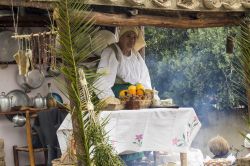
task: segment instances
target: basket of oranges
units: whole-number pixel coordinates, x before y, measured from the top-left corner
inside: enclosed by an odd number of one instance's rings
[[[119,98],[123,104],[124,104],[126,109],[134,109],[147,108],[151,106],[153,98],[153,90],[147,89],[145,89],[143,85],[139,83],[135,85],[130,85],[128,88],[128,89],[120,91],[119,96]]]

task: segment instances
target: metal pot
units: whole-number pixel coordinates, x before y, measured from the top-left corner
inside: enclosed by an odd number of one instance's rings
[[[42,97],[40,93],[38,93],[33,99],[33,106],[37,108],[42,108],[46,107],[47,102],[46,104],[46,98]]]
[[[26,122],[26,118],[24,116],[20,115],[18,115],[18,114],[14,116],[12,120],[13,124],[14,122],[14,127],[20,127],[24,126]]]
[[[12,106],[12,98],[5,95],[5,92],[2,92],[0,96],[0,111],[3,112],[10,111],[10,110]]]

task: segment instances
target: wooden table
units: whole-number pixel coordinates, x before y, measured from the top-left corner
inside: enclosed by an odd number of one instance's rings
[[[182,166],[187,166],[187,152],[190,147],[192,142],[199,130],[201,126],[201,124],[193,108],[188,108],[155,108],[135,110],[102,111],[99,116],[100,121],[104,121],[108,119],[108,122],[105,126],[105,130],[113,147],[118,154],[121,154],[128,151],[132,152],[151,151],[155,151],[176,152],[180,153],[181,163]],[[67,150],[67,141],[70,137],[72,132],[72,125],[71,116],[69,113],[57,131],[58,140],[62,153],[65,153]]]
[[[48,109],[41,109],[26,107],[21,107],[19,111],[18,109],[16,112],[16,109],[6,112],[0,112],[0,116],[3,115],[9,115],[20,114],[24,114],[25,112],[26,122],[26,136],[28,149],[29,155],[30,166],[35,166],[35,160],[33,147],[32,142],[31,124],[30,121],[30,115],[41,111],[48,111]]]

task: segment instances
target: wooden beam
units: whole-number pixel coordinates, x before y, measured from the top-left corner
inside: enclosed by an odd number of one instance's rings
[[[115,13],[117,14],[106,13],[99,11],[93,11],[89,16],[89,18],[94,17],[97,25],[114,26],[150,26],[172,28],[196,28],[217,27],[228,26],[239,25],[241,20],[244,16],[244,12],[220,12],[212,11],[208,12],[196,11],[166,11],[162,13],[156,11],[150,14],[150,10],[145,10],[138,9],[138,15],[133,16],[129,17],[123,13]],[[13,4],[15,6],[29,7],[33,8],[46,9],[52,10],[55,6],[55,3],[51,2],[37,2],[26,0],[28,1],[20,0],[13,0]],[[7,6],[12,6],[12,0],[0,0],[0,5]]]
[[[241,18],[225,16],[226,17],[216,17],[216,13],[214,17],[215,18],[206,18],[204,17],[195,19],[191,18],[183,17],[174,17],[176,18],[171,17],[159,16],[139,15],[128,17],[124,14],[115,14],[105,13],[95,12],[91,12],[88,17],[89,18],[94,17],[96,25],[115,26],[154,26],[158,27],[175,28],[198,28],[217,27],[228,26],[239,25],[241,21]]]
[[[13,0],[13,6],[18,7],[29,7],[33,8],[46,9],[53,9],[55,6],[55,4],[51,2],[39,2],[29,1],[17,0]],[[0,0],[0,5],[5,6],[12,6],[12,0]]]
[[[50,25],[50,21],[48,17],[39,15],[26,15],[22,16],[19,16],[19,20],[18,25],[20,27],[48,27]],[[7,16],[9,17],[0,17],[0,27],[13,27],[13,20],[12,16]]]

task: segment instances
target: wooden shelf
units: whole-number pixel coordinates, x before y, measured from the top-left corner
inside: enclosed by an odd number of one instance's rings
[[[29,107],[24,108],[26,107],[22,108],[21,108],[18,110],[17,108],[13,108],[9,111],[4,112],[0,112],[0,115],[9,115],[18,114],[22,114],[26,112],[27,111],[31,113],[34,113],[42,111],[48,111],[51,109],[41,109]]]

